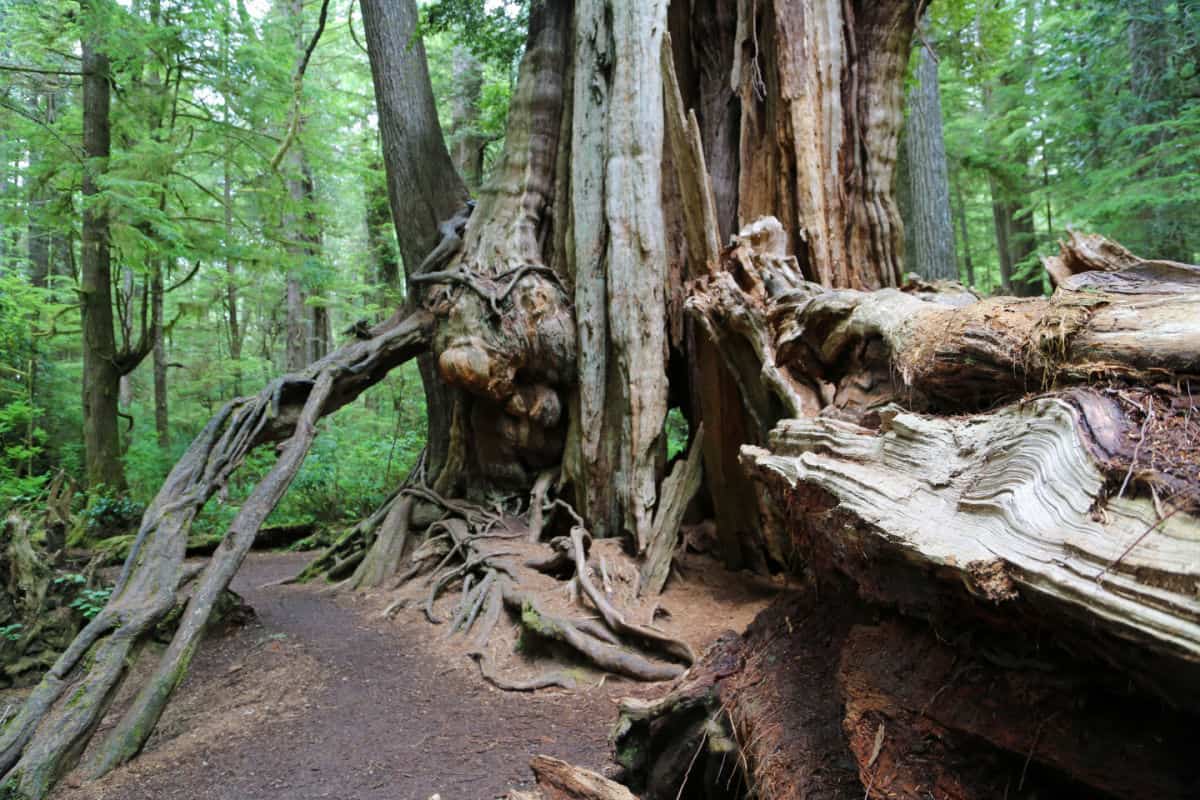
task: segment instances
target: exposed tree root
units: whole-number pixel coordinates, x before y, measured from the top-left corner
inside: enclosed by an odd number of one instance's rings
[[[79,757],[116,692],[139,645],[174,605],[182,574],[189,525],[206,501],[223,487],[251,450],[266,442],[289,438],[280,460],[243,507],[213,561],[158,672],[90,765],[99,773],[135,754],[147,739],[166,700],[181,681],[212,606],[232,576],[258,528],[286,488],[311,443],[316,419],[343,406],[398,365],[426,348],[434,318],[419,310],[371,339],[350,343],[302,371],[275,381],[256,396],[229,402],[208,424],[170,474],[147,511],[108,605],[87,625],[61,655],[0,735],[0,789],[14,796],[39,800]]]
[[[524,692],[529,692],[547,688],[561,688],[573,691],[577,686],[577,682],[571,674],[565,671],[556,671],[528,680],[515,680],[504,678],[496,673],[490,657],[486,653],[475,651],[468,654],[477,663],[482,677],[497,688],[505,691]]]
[[[527,518],[516,517],[460,499],[447,498],[423,485],[409,486],[388,502],[392,511],[377,510],[371,519],[390,516],[406,499],[439,509],[440,515],[420,533],[421,540],[408,556],[409,568],[404,570],[401,549],[393,549],[389,556],[390,574],[380,572],[377,587],[393,580],[400,596],[383,611],[386,617],[406,606],[419,606],[430,623],[447,626],[446,636],[470,636],[471,650],[486,680],[501,688],[524,691],[567,683],[568,676],[557,672],[529,682],[500,677],[485,649],[507,606],[519,625],[534,636],[559,643],[595,667],[639,680],[656,681],[675,678],[695,659],[688,645],[653,628],[631,623],[594,581],[587,554],[590,537],[577,513],[561,499],[549,504],[549,509],[562,511],[574,521],[569,536],[557,536],[544,543],[534,541],[527,520],[544,507],[544,499],[554,473],[548,470],[532,493]],[[559,575],[578,603],[588,602],[601,619],[570,618],[546,609],[543,599],[545,589],[533,589],[537,573]],[[461,598],[447,619],[437,609],[441,596],[456,587]],[[329,552],[314,563],[331,566]],[[415,582],[420,581],[420,597],[414,595]],[[377,537],[372,552],[378,549],[383,536]],[[668,660],[660,662],[646,652]]]

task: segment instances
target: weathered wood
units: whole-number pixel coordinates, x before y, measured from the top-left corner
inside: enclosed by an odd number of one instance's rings
[[[1200,267],[1171,261],[1141,259],[1117,243],[1097,234],[1082,234],[1076,231],[1070,231],[1068,242],[1060,242],[1060,255],[1042,258],[1043,265],[1055,286],[1078,291],[1090,288],[1115,293],[1152,294],[1200,292]]]
[[[659,75],[667,3],[663,0],[616,4],[594,0],[575,3],[573,124],[570,180],[573,245],[568,247],[578,332],[577,396],[573,401],[564,472],[575,485],[577,507],[597,536],[630,535],[642,551],[649,537],[658,484],[658,451],[667,409],[665,282],[666,246],[662,202],[662,160],[664,137],[663,90]]]
[[[564,761],[544,755],[537,755],[531,761],[531,766],[536,777],[542,800],[638,800],[627,788],[596,773],[570,764]]]
[[[919,4],[901,0],[826,2],[819,0],[739,0],[734,76],[741,102],[741,164],[738,197],[742,224],[770,214],[778,218],[807,278],[829,287],[878,288],[901,283],[902,228],[891,188],[903,115],[903,81]]]
[[[721,362],[718,352],[708,337],[696,335],[694,321],[687,325],[686,346],[691,352],[689,381],[695,417],[709,423],[709,436],[702,442],[708,494],[715,514],[722,560],[732,569],[744,565],[752,545],[759,537],[757,514],[743,499],[753,488],[738,466],[738,451],[751,429],[732,374]],[[689,269],[688,280],[713,274],[719,269],[721,249],[717,202],[709,176],[699,123],[694,111],[685,112],[670,35],[664,37],[662,52],[666,133],[682,208]],[[726,206],[732,206],[732,198],[726,197]],[[726,188],[732,193],[731,181]]]
[[[660,500],[654,516],[651,537],[644,555],[639,582],[639,594],[660,594],[665,586],[678,544],[679,529],[685,512],[701,486],[704,427],[702,423],[691,443],[685,460],[679,461],[660,487]]]
[[[1033,652],[1008,655],[997,640],[982,640],[973,648],[956,648],[936,636],[927,626],[894,620],[876,625],[855,626],[845,642],[838,667],[838,688],[845,701],[845,733],[859,766],[860,782],[874,787],[870,797],[926,799],[931,789],[936,797],[996,798],[1057,776],[1059,786],[1049,785],[1051,797],[1086,786],[1094,794],[1123,798],[1190,798],[1200,790],[1200,765],[1190,756],[1193,718],[1119,691],[1098,690],[1096,677],[1072,669],[1072,664]]]
[[[1061,290],[1051,298],[993,298],[963,307],[947,306],[895,290],[870,293],[833,292],[814,297],[790,315],[781,309],[773,317],[779,360],[836,386],[835,404],[846,405],[859,400],[851,394],[865,373],[893,377],[877,382],[879,392],[874,402],[925,400],[941,407],[975,409],[1030,392],[1108,377],[1149,384],[1178,375],[1200,374],[1200,292],[1159,296],[1134,296]]]
[[[758,617],[741,637],[729,632],[716,641],[700,661],[663,696],[654,700],[625,699],[614,735],[615,759],[627,770],[623,779],[646,800],[674,800],[679,797],[704,796],[705,787],[722,786],[737,798],[739,789],[753,787],[753,796],[769,800],[862,797],[853,759],[842,733],[842,703],[836,688],[836,667],[840,650],[857,612],[851,594],[841,587],[819,594],[809,590],[786,594]]]
[[[1084,440],[1092,428],[1080,410],[1064,398],[1046,397],[976,417],[944,419],[886,411],[879,431],[824,417],[783,421],[772,434],[769,450],[745,447],[744,460],[783,511],[787,542],[811,559],[814,569],[844,573],[856,580],[862,597],[924,616],[983,614],[970,600],[976,597],[992,618],[1052,627],[1081,650],[1130,672],[1132,680],[1160,684],[1163,691],[1193,694],[1200,688],[1200,599],[1194,590],[1200,579],[1200,518],[1149,497],[1110,496],[1111,479],[1098,466]],[[1152,652],[1180,664],[1173,674],[1146,675],[1140,664]]]
[[[744,400],[761,431],[784,417],[812,416],[826,405],[856,411],[894,401],[954,410],[983,408],[1032,392],[1108,378],[1147,384],[1200,373],[1200,284],[1193,290],[1174,273],[1161,283],[1142,261],[1122,262],[1121,271],[1080,275],[1108,275],[1111,285],[1139,286],[1139,292],[1060,289],[1052,298],[993,298],[979,301],[956,284],[913,284],[874,292],[832,291],[799,280],[793,264],[770,255],[770,236],[751,237],[749,226],[725,257],[724,270],[698,282],[687,306],[737,378]],[[756,224],[764,231],[774,225],[764,219]]]
[[[752,442],[765,442],[770,429],[780,418],[815,414],[820,408],[820,398],[814,385],[806,377],[781,368],[776,352],[776,335],[769,323],[769,315],[776,306],[792,304],[824,291],[819,285],[804,282],[795,259],[785,255],[785,238],[782,226],[773,217],[758,220],[742,229],[725,255],[724,270],[696,282],[686,307],[718,352],[741,393],[745,408],[754,425]]]

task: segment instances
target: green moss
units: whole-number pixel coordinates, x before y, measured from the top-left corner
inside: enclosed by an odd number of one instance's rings
[[[0,785],[0,800],[33,800],[18,787],[19,776],[14,776],[4,783]]]
[[[522,612],[521,619],[524,627],[538,634],[548,638],[553,638],[555,631],[554,627],[546,621],[544,617],[535,610],[530,603],[527,602],[522,605]]]
[[[73,708],[82,703],[85,698],[87,693],[86,686],[80,686],[71,697],[68,701],[67,705],[69,708]]]

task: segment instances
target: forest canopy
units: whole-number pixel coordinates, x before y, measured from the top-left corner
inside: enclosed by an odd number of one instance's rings
[[[290,324],[317,354],[356,320],[378,316],[402,291],[395,236],[389,222],[369,71],[356,4],[207,2],[39,3],[5,0],[0,6],[0,291],[3,364],[0,385],[0,504],[34,496],[58,468],[85,479],[77,389],[81,375],[78,304],[81,212],[87,206],[104,209],[111,222],[116,347],[136,352],[144,323],[162,343],[121,378],[121,449],[126,485],[110,488],[145,504],[172,462],[216,405],[286,366]],[[1046,0],[939,0],[932,4],[914,48],[932,55],[939,83],[956,275],[984,293],[1005,291],[1012,278],[1039,274],[1038,256],[1053,253],[1066,228],[1102,232],[1146,256],[1193,262],[1200,245],[1200,5],[1193,0],[1050,1]],[[527,24],[527,4],[442,0],[423,5],[423,29],[442,129],[465,178],[479,186],[502,145],[505,119]],[[331,424],[277,518],[333,525],[359,517],[411,463],[420,447],[424,412],[414,373],[401,373],[367,397],[374,413]],[[96,194],[84,199],[80,39],[86,25],[105,36],[113,84],[112,151]],[[311,37],[322,12],[328,17],[300,88],[293,83],[298,38]],[[376,483],[361,465],[382,455],[393,462]],[[906,83],[911,94],[921,88],[916,57]],[[162,286],[161,312],[152,322],[156,286]]]

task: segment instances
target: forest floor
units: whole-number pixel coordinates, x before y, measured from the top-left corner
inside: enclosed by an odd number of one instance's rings
[[[355,594],[331,596],[318,587],[270,585],[297,573],[309,557],[304,554],[251,554],[232,586],[257,612],[255,621],[210,636],[197,654],[190,674],[172,701],[145,752],[133,762],[95,783],[70,774],[53,797],[63,800],[425,800],[437,792],[445,800],[484,800],[531,782],[528,759],[539,752],[605,772],[612,768],[608,738],[620,697],[661,694],[662,684],[642,684],[611,676],[588,676],[575,691],[546,690],[532,694],[502,692],[485,683],[461,646],[430,625],[418,611],[406,610],[390,622],[379,615],[387,597]],[[685,580],[674,579],[660,603],[672,612],[661,624],[700,652],[724,630],[742,630],[767,603],[774,587],[727,573],[704,557],[689,556]],[[116,722],[112,712],[100,729]]]

